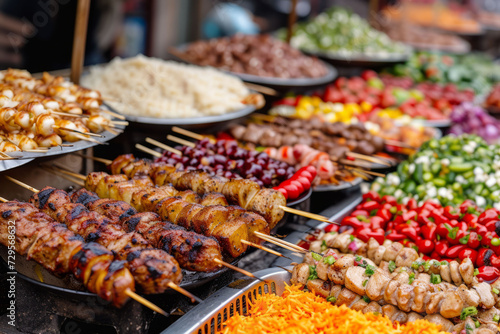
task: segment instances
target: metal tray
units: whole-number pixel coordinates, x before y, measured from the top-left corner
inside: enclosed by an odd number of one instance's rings
[[[313,51],[301,50],[305,53],[319,58],[330,64],[339,66],[358,67],[379,67],[388,66],[400,63],[406,62],[409,58],[409,54],[397,54],[386,56],[373,57],[364,55],[342,55],[334,53],[318,51]]]
[[[14,160],[0,160],[0,172],[1,172],[15,168],[26,164],[32,161],[34,159],[23,159],[21,160],[18,159]]]
[[[70,144],[73,146],[67,147],[52,147],[45,153],[19,152],[12,152],[8,154],[11,156],[18,159],[15,160],[23,160],[44,157],[60,155],[64,154],[78,151],[92,147],[98,145],[98,143],[81,140],[73,143],[67,142],[63,142],[66,144]],[[103,136],[102,138],[92,137],[94,139],[103,144],[118,136],[107,131],[105,131],[99,134]],[[118,129],[122,130],[125,128],[122,126],[117,126]],[[14,159],[9,161],[15,161]]]
[[[321,184],[314,187],[313,190],[315,192],[327,192],[338,191],[353,188],[358,186],[364,181],[360,178],[358,177],[353,180],[354,181],[348,182],[344,181],[337,185],[331,184]]]
[[[211,124],[224,122],[241,118],[250,114],[256,110],[256,107],[253,105],[248,105],[241,109],[235,111],[220,115],[199,117],[189,118],[159,118],[136,116],[127,115],[122,113],[119,109],[114,107],[107,101],[106,106],[110,109],[125,116],[127,121],[141,124],[156,125],[188,125]]]
[[[195,307],[160,334],[179,334],[183,333],[214,334],[222,329],[222,323],[234,315],[237,314],[243,315],[247,313],[249,308],[249,302],[253,301],[258,295],[273,293],[281,296],[285,290],[285,283],[290,283],[291,274],[283,269],[277,268],[272,268],[259,271],[253,274],[267,282],[263,282],[252,279],[239,280],[216,292],[200,304]]]

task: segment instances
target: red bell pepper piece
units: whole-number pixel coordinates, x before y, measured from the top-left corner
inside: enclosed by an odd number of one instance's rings
[[[446,252],[446,257],[453,259],[454,259],[458,258],[461,251],[467,248],[467,246],[465,245],[457,245],[450,247]]]
[[[491,284],[495,281],[500,277],[500,270],[494,267],[488,266],[480,266],[478,269],[479,274],[476,276],[478,279],[488,283]]]
[[[435,251],[438,255],[441,258],[445,256],[447,251],[449,247],[446,241],[437,241],[435,245]]]
[[[351,217],[349,216],[347,217],[346,217],[342,220],[341,225],[347,225],[352,227],[356,230],[358,229],[362,229],[368,227],[367,224],[364,223],[360,221],[355,217]]]
[[[491,259],[493,255],[494,257],[494,253],[492,250],[485,248],[481,248],[478,253],[478,256],[476,261],[476,265],[480,267],[481,266],[487,266],[491,265]]]
[[[437,228],[436,233],[442,238],[446,238],[451,228],[451,227],[449,224],[445,223],[439,223],[441,224],[437,224]]]
[[[492,220],[484,224],[484,225],[488,231],[493,232],[496,230],[496,227],[498,219],[494,219],[496,220]],[[478,222],[480,225],[479,221]]]
[[[324,231],[327,233],[332,232],[338,232],[339,228],[339,225],[335,224],[329,224],[329,225],[325,227]]]
[[[378,203],[382,202],[381,201],[380,195],[375,191],[370,191],[367,193],[363,194],[362,199],[363,197],[363,201],[365,201],[369,200],[374,201]]]
[[[370,220],[370,228],[374,230],[375,229],[385,228],[387,221],[385,220],[381,217],[377,216],[372,216],[374,217],[370,217],[369,222]]]
[[[449,221],[449,219],[442,214],[435,210],[436,211],[431,211],[430,215],[434,220],[435,223],[439,225],[439,224],[448,223]]]
[[[478,218],[478,223],[482,225],[485,225],[490,222],[499,220],[499,217],[497,211],[494,209],[487,209],[487,210],[480,214]]]
[[[431,200],[427,200],[424,202],[424,206],[430,206],[435,208],[439,208],[441,207],[440,204],[435,202],[436,201]]]
[[[462,261],[466,258],[472,259],[471,260],[472,262],[475,266],[477,260],[478,252],[475,250],[468,248],[461,250],[458,256],[461,262]]]
[[[493,237],[493,232],[488,231],[482,236],[481,245],[487,247],[491,246],[491,240]]]
[[[434,241],[422,239],[418,241],[417,240],[416,244],[419,250],[419,252],[421,252],[425,254],[431,254],[433,251],[435,246],[433,242]]]
[[[384,240],[385,240],[385,236],[383,231],[372,231],[368,229],[364,229],[360,231],[359,235],[359,239],[364,240],[362,241],[369,242],[367,241],[371,238],[374,238],[380,245],[383,244]]]
[[[399,233],[395,231],[393,231],[387,235],[386,238],[390,240],[395,242],[396,241],[400,241],[406,238],[407,237],[403,234]]]
[[[478,249],[480,245],[479,235],[475,232],[470,232],[468,241],[467,242],[467,246],[472,249]]]
[[[418,208],[417,202],[415,198],[410,198],[407,203],[406,205],[409,210],[414,210]]]
[[[397,205],[397,201],[395,197],[388,195],[384,195],[381,199],[381,203],[388,203],[394,206]]]
[[[392,213],[387,209],[383,208],[379,210],[378,211],[376,215],[376,216],[381,217],[384,222],[385,223],[386,223],[392,219]]]
[[[423,238],[427,240],[434,241],[436,238],[437,232],[436,234],[437,228],[436,224],[435,224],[431,222],[421,227],[421,231]]]
[[[364,210],[356,209],[358,210],[354,210],[350,215],[352,217],[362,216],[367,217],[369,216],[369,212],[365,210]]]
[[[470,213],[466,213],[462,218],[462,222],[463,221],[470,227],[476,227],[478,224],[478,216],[475,215]]]
[[[365,210],[369,212],[370,212],[379,208],[380,206],[380,204],[374,201],[367,201],[369,202],[364,202],[359,205],[358,205],[357,209],[361,210]]]
[[[457,209],[456,211],[452,206],[446,206],[444,209],[444,216],[451,220],[452,219],[458,220],[460,217],[460,213]]]
[[[418,236],[416,231],[414,227],[406,226],[408,227],[406,227],[400,231],[400,233],[405,235],[409,238],[414,241],[416,241]]]
[[[461,213],[464,213],[468,212],[468,208],[471,207],[476,208],[475,203],[473,201],[469,200],[465,200],[459,207]]]
[[[413,210],[411,210],[402,214],[402,218],[404,222],[408,221],[409,220],[417,220],[414,218],[417,218],[417,212]]]

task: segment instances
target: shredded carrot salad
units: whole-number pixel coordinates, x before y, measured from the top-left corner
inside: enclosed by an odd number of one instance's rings
[[[236,315],[226,321],[222,333],[251,334],[276,333],[305,333],[309,334],[316,333],[344,333],[354,334],[359,333],[394,334],[431,334],[444,333],[439,330],[441,326],[431,323],[426,320],[419,320],[404,325],[394,324],[385,316],[369,313],[365,314],[361,312],[350,309],[344,305],[337,307],[324,299],[309,292],[302,291],[299,286],[287,286],[282,298],[271,293],[259,296],[251,304],[252,306],[247,316]]]

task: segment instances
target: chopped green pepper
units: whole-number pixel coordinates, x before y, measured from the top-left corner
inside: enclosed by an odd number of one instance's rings
[[[471,307],[467,307],[462,310],[460,317],[461,320],[465,320],[468,316],[472,316],[477,314],[478,312],[477,308],[473,306],[469,306]]]

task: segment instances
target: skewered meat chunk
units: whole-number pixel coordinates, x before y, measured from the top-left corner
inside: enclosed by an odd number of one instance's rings
[[[66,225],[68,229],[80,235],[87,241],[95,241],[112,251],[121,259],[127,261],[127,265],[141,290],[146,293],[158,293],[166,290],[170,282],[178,283],[183,278],[177,261],[165,252],[158,249],[150,249],[149,243],[139,234],[134,232],[128,233],[105,217],[95,212],[89,211],[84,205],[71,203],[68,194],[64,195],[60,192],[47,187],[32,196],[31,201],[40,207],[44,208],[58,220]],[[55,212],[51,209],[51,205],[55,206],[54,202],[60,205]],[[63,205],[61,198],[69,201]],[[42,192],[42,198],[39,197]]]
[[[14,201],[0,204],[0,243],[10,247],[8,230],[11,222],[15,222],[16,235],[15,250],[20,254],[34,260],[47,269],[57,274],[66,274],[72,273],[90,291],[96,293],[102,298],[111,302],[115,307],[122,307],[128,299],[127,290],[134,291],[134,280],[127,268],[123,266],[124,261],[114,261],[114,255],[102,246],[95,243],[84,243],[81,237],[71,232],[62,224],[56,222],[46,214],[39,211],[31,204]]]

